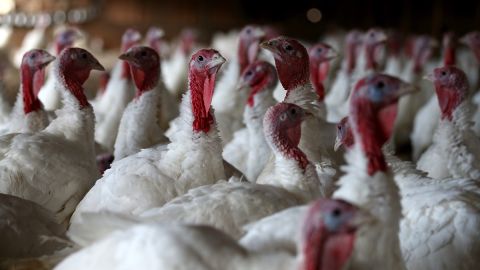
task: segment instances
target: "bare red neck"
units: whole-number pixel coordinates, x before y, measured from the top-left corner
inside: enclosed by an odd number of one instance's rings
[[[305,171],[309,163],[306,155],[298,146],[301,136],[301,128],[300,127],[291,129],[283,130],[278,130],[272,133],[276,134],[272,139],[273,143],[280,152],[287,158],[295,160],[303,171]]]
[[[375,60],[375,53],[377,46],[377,44],[369,44],[365,47],[366,57],[366,69],[369,70],[377,70],[378,66],[377,62]]]
[[[68,91],[72,93],[77,100],[81,110],[87,107],[91,107],[84,93],[83,84],[89,77],[90,69],[76,69],[70,66],[64,62],[60,62],[59,70],[60,76],[63,80]]]
[[[133,77],[137,90],[135,99],[139,97],[144,93],[155,88],[157,86],[159,79],[159,64],[152,66],[149,70],[144,70],[135,66],[130,66],[131,72],[131,76]]]
[[[353,44],[348,44],[346,50],[347,71],[348,74],[350,74],[355,70],[356,64],[356,46]]]
[[[382,130],[382,126],[378,118],[378,114],[376,110],[370,102],[361,98],[358,98],[354,100],[351,108],[352,126],[356,132],[355,137],[355,141],[360,143],[368,162],[367,167],[368,174],[372,176],[379,171],[387,172],[387,165],[382,150],[382,146],[388,139],[383,132],[378,132]]]
[[[198,74],[191,71],[189,74],[189,87],[191,95],[191,100],[193,116],[194,117],[193,128],[194,132],[203,132],[208,133],[214,121],[213,117],[210,111],[210,105],[213,94],[213,90],[215,85],[215,80],[216,74],[206,76],[202,74]]]
[[[325,88],[323,84],[323,82],[326,78],[328,74],[329,66],[330,65],[328,61],[326,61],[319,64],[319,65],[315,63],[310,62],[310,80],[318,96],[320,102],[323,102],[325,95]]]
[[[40,89],[43,85],[44,79],[44,68],[36,71],[32,71],[27,65],[22,65],[21,70],[21,77],[22,85],[21,83],[23,98],[23,105],[24,113],[27,114],[33,111],[37,111],[42,109],[42,105],[40,101],[37,96]]]
[[[441,119],[446,119],[452,122],[454,110],[465,100],[466,96],[465,94],[460,94],[459,91],[436,84],[435,88],[441,111]]]
[[[443,61],[445,66],[454,66],[456,62],[456,55],[455,48],[452,46],[447,46],[444,51],[444,57]]]
[[[288,62],[276,59],[275,60],[278,76],[281,83],[283,87],[287,90],[287,95],[289,91],[290,91],[295,89],[300,86],[307,84],[309,80],[309,62],[308,58],[302,60],[298,59],[296,61]]]
[[[248,97],[247,101],[247,105],[250,107],[252,107],[255,105],[254,102],[255,95],[262,91],[263,91],[267,88],[272,86],[272,80],[271,76],[267,75],[260,80],[260,81],[254,85],[253,85]]]

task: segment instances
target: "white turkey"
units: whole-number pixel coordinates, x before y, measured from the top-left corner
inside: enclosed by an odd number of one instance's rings
[[[351,258],[362,251],[358,244],[365,241],[364,232],[370,230],[370,225],[373,221],[370,215],[343,201],[321,199],[312,203],[296,232],[299,236],[297,243],[299,252],[295,255],[283,251],[251,252],[242,247],[233,239],[222,232],[207,226],[196,225],[143,223],[138,224],[135,220],[119,217],[109,217],[112,222],[108,224],[113,232],[87,247],[69,256],[57,266],[55,270],[92,269],[183,269],[286,269],[302,269],[311,270],[315,269],[334,270],[347,269],[359,267]],[[90,218],[83,227],[83,232],[95,230],[94,225],[89,226],[89,221],[95,225],[95,219],[102,219],[101,213]]]
[[[54,213],[56,218],[61,222],[66,222],[80,200],[98,177],[98,172],[95,160],[93,132],[94,132],[94,117],[93,110],[84,94],[82,85],[88,77],[91,70],[105,70],[98,61],[87,51],[79,48],[71,48],[63,50],[54,67],[59,89],[63,96],[63,108],[57,111],[57,118],[51,122],[44,130],[34,133],[18,133],[8,134],[0,137],[0,192],[13,195],[36,202]]]
[[[113,150],[119,127],[123,112],[135,94],[135,87],[131,78],[129,65],[126,61],[120,60],[115,65],[105,91],[98,103],[94,105],[95,114],[97,118],[96,120],[95,135],[95,141],[110,152],[113,152]],[[122,44],[121,49],[122,53],[126,52],[129,48],[139,44],[141,37],[140,33],[133,29],[127,29],[122,37]]]
[[[82,212],[91,212],[108,211],[124,213],[138,214],[153,207],[159,207],[176,197],[185,193],[190,189],[201,185],[212,184],[225,177],[223,161],[221,154],[221,143],[215,124],[213,112],[210,105],[215,85],[216,74],[225,60],[218,52],[212,49],[202,49],[192,56],[189,66],[189,90],[183,97],[178,120],[179,126],[168,145],[157,145],[125,158],[115,163],[96,183],[79,204],[72,218],[72,222],[76,221]]]
[[[61,102],[62,98],[62,95],[56,87],[57,83],[54,69],[50,69],[48,75],[47,79],[41,89],[36,89],[39,91],[35,93],[43,104],[45,110],[50,111],[54,111],[58,109],[62,106]],[[61,30],[55,35],[54,42],[54,47],[55,55],[59,55],[65,49],[73,46],[74,42],[79,39],[81,35],[78,29],[74,28],[66,28]]]
[[[243,116],[246,127],[235,132],[232,141],[225,145],[223,152],[224,159],[242,172],[250,182],[255,182],[258,176],[263,169],[270,156],[271,151],[266,141],[263,129],[263,119],[267,109],[276,103],[272,94],[273,90],[278,83],[278,80],[275,68],[267,62],[263,61],[257,61],[248,66],[240,78],[237,91],[245,91],[249,92]]]
[[[277,72],[280,82],[287,91],[285,102],[295,104],[306,110],[314,116],[302,123],[302,137],[300,141],[299,147],[306,155],[309,161],[315,164],[320,179],[324,184],[328,195],[333,187],[333,178],[337,174],[339,166],[344,162],[341,153],[336,153],[333,148],[335,140],[336,126],[325,121],[325,109],[324,104],[320,102],[318,96],[310,82],[309,63],[309,58],[306,48],[296,40],[286,37],[279,37],[260,44],[262,47],[268,50],[274,55]],[[273,156],[272,156],[257,181],[261,184],[264,178],[268,181],[273,172],[275,162]]]
[[[171,221],[180,221],[185,223],[206,224],[213,226],[233,236],[238,238],[242,226],[247,223],[292,206],[308,202],[320,197],[324,197],[325,190],[317,176],[314,165],[309,162],[304,154],[298,147],[298,143],[302,135],[301,130],[301,123],[309,117],[307,112],[294,104],[280,103],[268,110],[265,116],[263,125],[266,138],[275,156],[275,174],[260,185],[251,183],[219,183],[212,185],[206,185],[192,189],[184,195],[176,198],[160,208],[147,210],[142,216],[158,221],[166,222]]]
[[[167,140],[163,134],[161,123],[168,123],[167,118],[162,109],[162,97],[166,90],[160,78],[160,61],[158,53],[153,48],[142,46],[137,46],[131,48],[118,58],[129,64],[132,78],[136,86],[137,90],[135,97],[127,106],[124,111],[121,119],[114,147],[114,155],[115,161],[136,153],[143,149],[151,147]]]
[[[17,99],[7,122],[0,127],[0,134],[36,132],[44,129],[48,124],[48,116],[36,94],[43,85],[46,66],[56,58],[54,57],[44,50],[34,49],[25,53],[20,68],[20,79],[21,81],[20,90],[17,96]]]
[[[237,84],[240,77],[248,65],[256,60],[258,52],[260,39],[263,37],[264,33],[258,26],[252,25],[246,25],[239,34],[238,47],[236,58],[231,59],[221,78],[218,82],[217,90],[213,96],[212,105],[215,110],[220,135],[224,144],[230,142],[233,137],[233,133],[239,129],[243,128],[242,114],[247,96],[246,91],[237,91]]]

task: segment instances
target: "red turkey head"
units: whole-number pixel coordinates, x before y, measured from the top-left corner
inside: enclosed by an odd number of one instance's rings
[[[354,249],[357,230],[362,226],[366,225],[373,219],[371,215],[344,201],[333,199],[320,199],[310,204],[302,229],[302,244],[301,249],[303,257],[303,270],[342,270],[348,261]]]
[[[139,44],[140,41],[142,36],[141,35],[137,30],[130,28],[123,33],[122,40],[121,51],[124,52],[125,52],[132,47]]]
[[[264,37],[265,33],[259,26],[253,25],[246,25],[241,31],[239,35],[239,44],[237,53],[240,66],[240,72],[243,72],[246,67],[251,63],[252,63],[256,60],[258,52],[260,40]]]
[[[147,33],[146,37],[146,41],[147,45],[156,50],[159,55],[161,52],[162,44],[164,35],[164,31],[160,28],[156,27],[150,27]]]
[[[137,98],[142,94],[147,91],[152,89],[157,86],[159,78],[160,70],[160,59],[158,53],[153,49],[149,47],[143,46],[138,46],[130,48],[127,52],[119,56],[119,59],[126,61],[130,65],[131,75],[137,88]]]
[[[74,42],[80,38],[82,37],[82,36],[79,30],[75,28],[71,27],[63,29],[56,34],[54,43],[55,45],[55,51],[58,56],[65,48],[67,48],[73,46]]]
[[[309,57],[307,51],[303,45],[299,42],[297,40],[286,37],[280,37],[261,43],[261,47],[270,51],[271,51],[274,57],[279,79],[283,87],[288,91],[292,90],[307,83],[309,79]]]
[[[269,63],[265,61],[258,61],[249,65],[245,70],[241,76],[238,86],[239,90],[247,89],[251,89],[247,102],[248,106],[252,107],[254,104],[254,96],[264,90],[269,89],[273,89],[276,85],[278,81],[276,71],[274,67]]]
[[[194,119],[193,127],[194,131],[200,132],[198,131],[208,132],[213,121],[213,118],[210,112],[211,103],[214,91],[216,75],[221,66],[226,60],[219,52],[213,49],[202,49],[192,55],[189,65],[189,87],[191,92],[192,102],[192,107],[195,120]]]
[[[334,149],[336,152],[342,145],[346,148],[349,149],[354,143],[353,133],[351,129],[350,124],[348,120],[348,117],[344,117],[337,125],[336,138]]]
[[[372,74],[358,81],[356,84],[351,97],[350,106],[350,119],[352,127],[354,130],[354,140],[360,144],[368,161],[367,168],[369,175],[373,175],[378,171],[386,172],[387,166],[381,149],[383,145],[389,138],[389,131],[384,130],[381,111],[397,103],[400,97],[415,90],[415,88],[395,77],[389,75],[379,74]]]
[[[124,53],[129,49],[134,46],[138,45],[141,39],[141,34],[137,30],[129,28],[124,33],[122,37],[122,39],[121,52]],[[122,68],[121,77],[125,79],[130,79],[130,71],[129,66],[127,62],[123,62],[122,64]]]
[[[443,35],[443,61],[445,66],[451,66],[455,65],[456,60],[456,56],[455,52],[457,45],[457,40],[454,32],[448,32]]]
[[[442,67],[434,69],[433,73],[427,74],[427,79],[433,82],[441,110],[442,114],[440,118],[445,119],[452,120],[454,111],[461,103],[467,99],[468,95],[468,87],[469,87],[467,78],[465,74],[461,69],[451,66],[447,67]]]
[[[351,74],[354,70],[356,66],[357,55],[358,53],[359,47],[362,43],[362,34],[360,31],[356,30],[352,30],[346,35],[345,40],[345,53],[344,51],[346,61],[347,69],[347,73]]]
[[[309,162],[306,156],[298,147],[301,137],[301,123],[311,114],[294,104],[282,102],[268,109],[264,117],[263,123],[265,136],[271,148],[276,151],[289,158],[296,159],[300,167],[305,170]]]
[[[43,85],[45,76],[45,67],[55,59],[55,57],[49,54],[46,50],[34,49],[29,51],[23,55],[22,61],[20,69],[21,73],[21,84],[24,102],[24,113],[26,114],[30,112],[35,111],[41,108],[41,103],[37,97],[38,93]]]
[[[91,70],[97,70],[104,71],[104,68],[93,55],[84,49],[78,48],[68,48],[63,50],[59,58],[59,64],[58,69],[60,77],[58,81],[63,81],[68,89],[77,99],[81,109],[89,106],[88,100],[84,94],[82,85],[88,78]]]
[[[425,65],[430,58],[433,52],[433,48],[439,45],[436,40],[431,37],[426,35],[422,35],[414,38],[412,55],[414,62],[414,72],[418,74],[422,72]]]
[[[325,95],[325,91],[323,81],[327,78],[329,69],[329,61],[335,58],[337,55],[336,51],[329,45],[325,43],[319,42],[310,48],[308,52],[309,52],[310,76],[310,80],[318,95],[320,101],[323,101]]]
[[[376,57],[377,49],[387,41],[387,36],[384,31],[376,28],[372,28],[364,35],[364,39],[363,41],[365,45],[366,55],[366,64],[367,64],[366,68],[369,69],[375,70],[379,67],[376,61]]]

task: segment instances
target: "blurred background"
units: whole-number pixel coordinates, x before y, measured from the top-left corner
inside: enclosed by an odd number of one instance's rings
[[[425,33],[439,36],[443,31],[452,30],[461,33],[480,28],[480,1],[418,1],[413,0],[397,1],[368,0],[364,1],[346,0],[306,0],[284,1],[234,0],[211,0],[207,1],[191,0],[160,1],[155,0],[0,0],[0,12],[2,24],[15,24],[15,30],[10,42],[14,45],[21,43],[23,37],[29,28],[41,21],[52,24],[67,22],[81,25],[83,29],[93,37],[102,37],[105,48],[118,47],[120,38],[125,28],[134,27],[144,32],[151,24],[163,27],[167,39],[175,36],[185,27],[193,27],[201,31],[200,39],[207,42],[215,32],[240,27],[248,23],[270,24],[280,29],[285,34],[306,39],[314,40],[327,31],[342,28],[350,29],[355,28],[365,29],[372,26],[394,28],[405,33]]]

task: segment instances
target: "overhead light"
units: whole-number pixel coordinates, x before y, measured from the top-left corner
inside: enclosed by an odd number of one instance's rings
[[[307,11],[306,15],[308,20],[313,23],[317,23],[321,20],[322,16],[321,11],[319,9],[315,8],[311,8]]]

